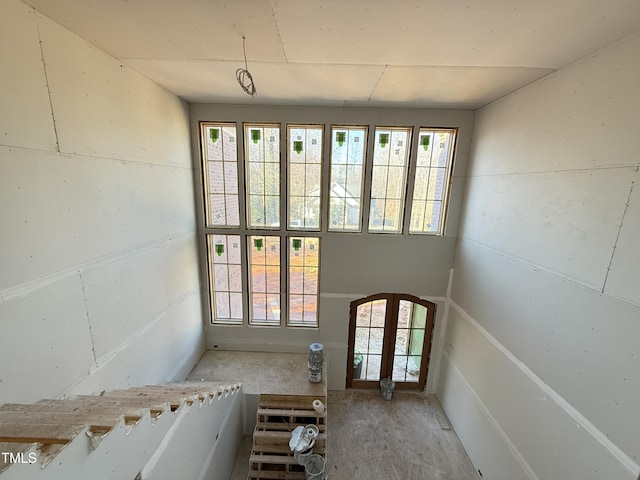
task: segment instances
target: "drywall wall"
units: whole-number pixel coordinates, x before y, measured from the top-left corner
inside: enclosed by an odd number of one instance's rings
[[[70,393],[90,393],[112,388],[184,378],[204,350],[187,104],[160,87],[17,0],[4,0],[0,5],[0,61],[4,72],[0,77],[0,218],[3,226],[0,259],[0,402],[29,402]]]
[[[637,250],[640,228],[639,154],[640,138],[637,134],[637,114],[640,104],[637,87],[640,83],[640,34],[635,34],[476,112],[468,179],[454,270],[438,394],[474,464],[490,479],[610,478],[636,480],[640,467],[640,450],[638,445],[640,390],[640,275]]]
[[[459,128],[446,232],[443,236],[411,236],[355,233],[343,234],[322,232],[320,261],[319,329],[264,328],[210,325],[206,327],[207,348],[289,352],[306,352],[311,342],[323,342],[328,359],[328,389],[343,389],[345,384],[349,313],[350,301],[379,292],[405,292],[439,303],[446,293],[456,239],[474,112],[410,109],[336,108],[194,104],[191,108],[192,147],[194,154],[194,166],[200,171],[199,121],[233,122],[257,122],[291,124],[323,124],[328,132],[331,125],[369,125],[371,133],[374,126],[422,126]],[[205,293],[203,309],[210,310],[208,297]],[[206,257],[202,254],[201,261],[206,265]],[[196,187],[200,193],[203,187],[198,183]],[[208,280],[203,276],[203,286]],[[198,208],[202,211],[202,199]],[[444,311],[439,306],[439,315]],[[203,224],[202,215],[199,220]]]
[[[177,478],[183,478],[203,480],[226,480],[231,478],[238,448],[242,439],[243,407],[243,389],[239,387],[232,391],[226,391],[202,402],[196,402],[189,406],[187,411],[177,412],[173,425],[159,446],[141,471],[138,479],[143,480],[173,480]]]

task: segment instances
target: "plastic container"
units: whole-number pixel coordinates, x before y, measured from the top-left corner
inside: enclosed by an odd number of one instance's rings
[[[385,378],[380,381],[380,385],[382,397],[386,400],[391,400],[392,396],[395,386],[395,382],[390,378]]]
[[[305,467],[306,480],[323,480],[324,478],[325,462],[323,457],[317,454],[313,454],[308,457],[306,462]]]

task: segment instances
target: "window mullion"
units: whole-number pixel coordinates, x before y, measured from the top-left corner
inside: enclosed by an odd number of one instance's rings
[[[330,124],[325,124],[324,127],[323,143],[321,165],[321,173],[322,177],[321,182],[320,213],[320,234],[327,232],[330,224],[330,202],[331,180],[331,154],[332,150],[331,145],[333,132]]]
[[[281,288],[280,295],[280,326],[287,326],[289,316],[288,293],[289,287],[288,283],[289,277],[288,246],[287,230],[289,223],[289,213],[288,160],[289,152],[288,148],[289,134],[289,130],[284,122],[280,124],[280,194],[280,220],[279,224],[280,252],[280,284]]]
[[[361,211],[362,233],[370,233],[369,222],[371,199],[371,194],[373,170],[373,164],[375,140],[376,126],[372,123],[368,128],[369,135],[367,137],[367,146],[364,165],[363,166],[363,180],[364,184],[363,191],[363,195],[361,207]]]
[[[406,235],[409,234],[410,226],[411,213],[413,205],[413,193],[414,191],[417,168],[417,154],[419,142],[419,138],[420,126],[414,126],[412,133],[409,156],[408,157],[408,164],[406,168],[406,189],[404,207],[402,210],[402,218],[403,226],[402,233]]]

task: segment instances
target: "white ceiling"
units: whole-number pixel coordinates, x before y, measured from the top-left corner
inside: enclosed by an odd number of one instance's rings
[[[187,0],[23,0],[46,15],[189,102],[203,102],[463,108],[478,108],[640,29],[640,0]],[[236,69],[244,66],[241,36],[245,35],[248,67],[254,79],[258,94],[255,99],[244,93],[234,78]]]

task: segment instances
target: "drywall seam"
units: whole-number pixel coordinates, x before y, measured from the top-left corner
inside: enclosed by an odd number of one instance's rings
[[[89,369],[88,373],[77,381],[64,391],[60,398],[65,398],[71,393],[85,380],[109,364],[112,359],[125,350],[131,344],[136,340],[144,335],[171,311],[180,305],[189,298],[195,294],[199,294],[199,284],[196,285],[173,301],[167,308],[154,319],[137,331],[131,335],[119,345],[106,354],[101,356],[96,362],[95,366]]]
[[[605,276],[601,292],[599,292],[604,294],[608,278],[614,258],[617,246],[620,236],[624,222],[625,217],[628,210],[632,193],[634,186],[635,181],[632,179],[630,188],[621,217],[620,225],[619,225],[614,245],[613,246],[611,255],[610,259]],[[638,172],[638,167],[636,167],[636,172]]]
[[[276,13],[273,6],[273,2],[270,2],[270,5],[273,21],[275,25],[279,43],[281,47],[285,63],[289,63],[288,58],[287,60],[286,52],[282,38],[282,37],[276,16]],[[246,67],[246,52],[245,54],[245,69]],[[241,33],[243,37],[243,43],[244,41],[244,35]],[[244,42],[243,44],[243,50],[244,48]]]
[[[191,234],[195,234],[195,229],[167,236],[160,239],[148,241],[89,261],[80,265],[75,265],[63,270],[50,274],[44,275],[34,279],[8,288],[0,292],[0,304],[15,299],[24,298],[39,290],[76,275],[79,272],[103,267],[120,261],[143,252],[146,250],[159,247],[167,242],[172,241]]]
[[[472,386],[468,383],[465,377],[452,360],[447,352],[443,350],[443,356],[453,368],[456,372],[473,399],[498,435],[503,441],[515,459],[529,479],[534,480],[540,480],[518,449],[513,443],[509,437],[496,420],[476,393]]]
[[[633,168],[634,164],[625,164],[623,165],[597,165],[581,168],[573,168],[549,170],[512,171],[469,175],[467,176],[469,179],[498,177],[519,176],[549,174],[585,173],[589,173],[593,171],[606,170],[616,170]]]
[[[97,364],[97,357],[95,347],[95,343],[93,331],[91,322],[89,312],[86,295],[84,282],[81,271],[78,271],[79,278],[82,292],[84,308],[85,310],[87,321],[89,334],[90,336],[91,348],[94,360],[94,365]]]
[[[96,368],[91,370],[90,373],[93,373],[101,368],[112,360],[116,356],[123,351],[138,338],[143,337],[146,333],[169,313],[184,302],[189,298],[199,293],[199,284],[196,285],[178,297],[168,305],[166,309],[159,314],[156,318],[151,321],[132,334],[120,344],[109,352],[101,356],[98,360]]]
[[[572,418],[627,469],[632,475],[637,475],[640,470],[640,466],[617,446],[602,432],[574,407],[551,387],[539,377],[525,364],[516,357],[502,344],[451,298],[450,303],[462,317],[482,335],[500,352],[509,360],[527,377],[539,387],[546,395],[557,403],[562,410]]]
[[[58,155],[51,151],[40,148],[31,147],[19,145],[12,145],[0,143],[0,148],[4,148],[18,150],[33,151],[62,157],[71,159],[76,157],[86,159],[92,159],[106,161],[119,164],[123,163],[147,166],[159,167],[176,170],[193,171],[193,167],[191,164],[185,165],[170,164],[136,159],[129,158],[125,159],[116,157],[109,157],[100,155],[75,152],[64,152],[60,151]]]
[[[389,65],[384,65],[384,67],[380,74],[376,83],[373,87],[370,94],[369,93],[368,101],[372,101],[371,100],[376,90],[386,71],[387,70]]]
[[[463,241],[475,246],[484,248],[495,254],[499,255],[514,261],[519,262],[530,267],[535,271],[541,271],[560,278],[564,281],[568,282],[580,287],[587,289],[600,295],[606,295],[610,297],[633,306],[640,307],[640,302],[635,302],[617,295],[613,295],[609,293],[603,293],[599,287],[592,286],[564,274],[532,262],[521,257],[516,256],[478,241],[467,238],[459,237],[458,241]]]
[[[45,85],[47,90],[49,102],[53,125],[53,129],[56,141],[56,149],[57,153],[60,153],[60,146],[54,110],[52,100],[51,93],[47,71],[47,65],[44,56],[44,52],[42,44],[43,43],[41,38],[40,29],[38,18],[39,18],[38,13],[33,7],[34,19],[36,25],[36,29],[38,34],[38,42],[41,55],[41,60],[43,65],[43,69],[45,80]]]

